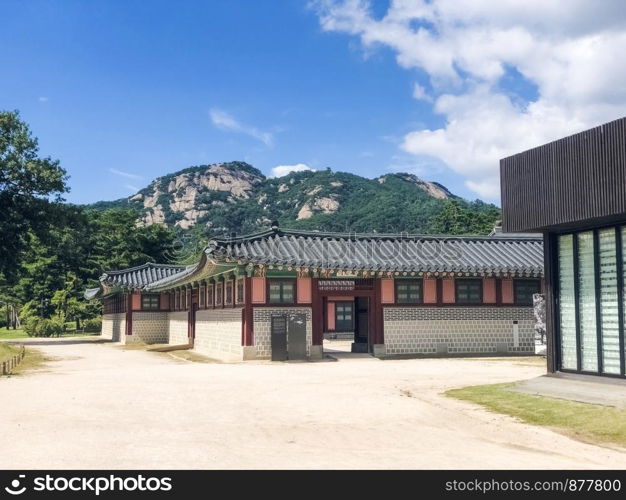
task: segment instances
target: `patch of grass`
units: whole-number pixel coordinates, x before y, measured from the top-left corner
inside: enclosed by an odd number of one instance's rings
[[[447,391],[445,395],[478,404],[492,411],[515,417],[526,423],[550,427],[583,441],[591,442],[612,443],[626,447],[626,410],[610,407],[519,393],[510,390],[513,385],[509,383],[466,387]]]
[[[0,362],[4,362],[13,356],[19,353],[19,347],[15,346],[2,342],[0,345]]]
[[[31,338],[21,329],[16,330],[4,328],[0,328],[0,340],[5,339],[16,339]],[[60,337],[88,336],[98,336],[99,332],[94,333],[78,331],[73,328],[69,328],[68,330],[59,336]]]
[[[24,338],[29,336],[21,329],[13,330],[14,329],[9,329],[2,327],[4,328],[0,328],[0,339],[5,339]]]
[[[45,356],[40,350],[28,347],[26,350],[24,359],[21,362],[13,371],[12,375],[23,375],[31,371],[35,370],[40,369],[44,366],[47,361],[51,361],[55,358],[49,358]]]
[[[46,358],[40,350],[30,348],[26,348],[24,357],[21,361],[12,371],[11,376],[16,375],[21,375],[29,371],[37,369],[43,366],[46,361],[50,361],[54,358]],[[0,363],[19,353],[21,346],[11,345],[5,342],[0,342]]]

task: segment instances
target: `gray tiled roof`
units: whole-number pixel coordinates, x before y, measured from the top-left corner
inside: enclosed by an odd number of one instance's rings
[[[186,266],[175,265],[147,263],[140,266],[116,271],[110,271],[103,274],[100,278],[101,283],[111,286],[117,286],[127,288],[142,288],[152,283],[160,280],[164,278],[170,277],[185,271]]]
[[[282,230],[276,228],[270,231],[237,238],[213,240],[206,251],[208,256],[219,260],[223,259],[236,261],[242,264],[246,263],[280,266],[350,270],[469,273],[492,274],[543,275],[543,243],[541,237],[531,236],[504,235],[481,237],[457,237],[409,235],[329,233]]]

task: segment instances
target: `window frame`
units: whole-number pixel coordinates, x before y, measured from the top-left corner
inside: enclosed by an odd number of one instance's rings
[[[154,293],[146,294],[141,293],[141,311],[151,311],[160,310],[161,301],[160,294],[152,294]],[[145,303],[148,302],[148,305]],[[156,299],[156,301],[153,300]]]
[[[226,280],[224,286],[224,306],[233,306],[234,302],[234,280]]]
[[[455,278],[455,304],[472,305],[479,305],[483,304],[484,297],[483,296],[483,278]],[[478,284],[479,296],[478,300],[475,301],[471,300],[459,300],[459,285],[469,283]]]
[[[267,280],[266,299],[267,303],[273,305],[292,305],[297,303],[297,280],[294,278],[268,278]],[[276,284],[280,284],[280,301],[273,301],[271,297],[271,286]],[[289,284],[292,288],[292,297],[291,301],[284,301],[284,285]]]
[[[394,293],[395,303],[404,305],[419,304],[424,304],[424,298],[423,294],[424,290],[424,286],[423,279],[420,278],[412,279],[394,279]],[[412,284],[417,284],[419,287],[419,292],[417,300],[399,300],[399,294],[398,287],[404,285],[410,285]],[[407,290],[407,296],[410,294]]]
[[[514,304],[518,306],[533,306],[532,294],[530,302],[521,302],[518,298],[517,285],[525,283],[530,283],[534,282],[537,286],[536,288],[538,291],[532,293],[541,293],[541,280],[534,278],[515,278],[513,281],[513,296]]]
[[[355,306],[354,301],[334,301],[335,308],[334,312],[335,316],[335,332],[353,332],[355,327]],[[351,317],[350,323],[349,327],[338,327],[339,323],[347,321],[344,319],[340,320],[338,317],[339,311],[339,306],[344,307],[347,305],[350,307]],[[345,317],[345,310],[343,314]]]
[[[235,295],[236,303],[239,304],[243,304],[245,301],[245,279],[241,278],[236,280],[235,285]]]
[[[223,307],[224,303],[224,291],[223,284],[222,282],[215,284],[215,307]]]

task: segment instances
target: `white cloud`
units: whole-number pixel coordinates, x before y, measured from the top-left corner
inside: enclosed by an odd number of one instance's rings
[[[433,101],[431,97],[423,86],[417,83],[414,84],[413,93],[413,97],[418,100],[423,100],[429,102]]]
[[[247,135],[256,139],[271,147],[273,144],[273,134],[268,132],[261,131],[255,127],[243,124],[238,121],[231,115],[225,111],[213,108],[209,112],[211,120],[216,127],[222,130],[237,132]]]
[[[281,177],[286,175],[292,172],[309,171],[315,171],[307,165],[302,163],[292,165],[280,165],[273,168],[271,172],[271,177]]]
[[[130,179],[134,179],[139,180],[143,179],[143,177],[139,175],[123,171],[113,168],[108,168],[109,172],[114,174],[118,176]]]
[[[344,32],[356,36],[368,51],[382,45],[393,49],[399,66],[409,69],[418,69],[426,73],[430,90],[426,92],[423,82],[414,84],[413,96],[418,99],[432,99],[433,110],[445,118],[445,126],[431,130],[421,128],[408,133],[401,142],[400,149],[418,156],[438,158],[466,179],[466,185],[482,197],[496,199],[499,193],[499,159],[504,157],[624,115],[626,107],[626,67],[622,55],[626,50],[626,3],[621,0],[605,0],[599,4],[591,0],[392,0],[385,16],[374,19],[366,0],[320,0],[315,3],[323,30]],[[528,82],[536,87],[536,95],[531,102],[514,87],[506,87],[506,76],[512,67]]]
[[[133,185],[129,184],[126,184],[123,186],[132,192],[134,193],[140,190],[139,189],[139,188]]]
[[[38,96],[38,101],[43,103],[48,102],[49,98],[45,96],[40,96],[39,98]]]

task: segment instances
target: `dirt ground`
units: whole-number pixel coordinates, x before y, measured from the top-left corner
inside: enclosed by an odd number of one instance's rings
[[[370,357],[341,355],[338,362],[294,363],[249,362],[229,364],[195,363],[141,350],[124,350],[110,343],[60,339],[41,342],[29,341],[54,359],[41,371],[22,376],[0,378],[0,433],[3,437],[0,468],[106,468],[412,468],[626,468],[626,450],[586,444],[544,428],[530,426],[440,394],[448,388],[526,379],[543,374],[543,366],[511,359],[438,359],[382,361]]]

